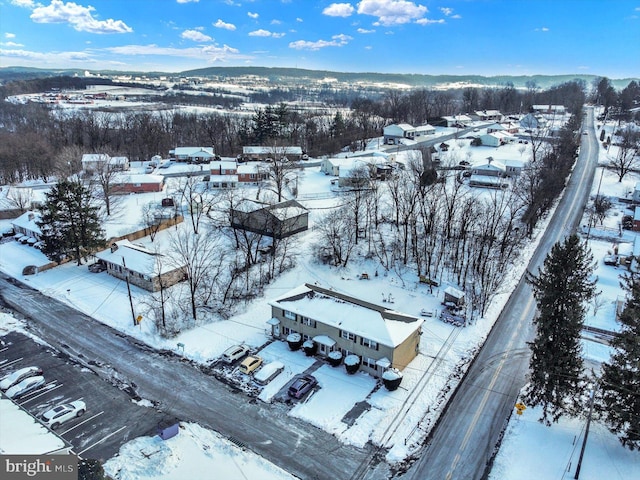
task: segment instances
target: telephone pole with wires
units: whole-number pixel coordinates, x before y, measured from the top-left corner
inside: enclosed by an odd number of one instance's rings
[[[579,479],[580,472],[583,458],[585,451],[588,436],[589,432],[592,415],[593,410],[596,387],[594,386],[591,390],[590,400],[589,405],[589,411],[586,424],[585,433],[583,441],[575,474],[574,479],[575,480]]]

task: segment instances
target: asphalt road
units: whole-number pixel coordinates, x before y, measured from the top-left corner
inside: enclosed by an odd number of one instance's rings
[[[535,302],[529,287],[522,279],[506,305],[486,341],[448,405],[439,422],[432,432],[423,451],[418,454],[418,459],[402,478],[419,480],[480,479],[487,473],[490,461],[496,450],[501,434],[513,409],[528,372],[529,350],[526,344],[533,336],[532,320],[535,313]],[[593,123],[593,110],[588,108],[583,129],[589,132],[582,140],[581,151],[560,203],[529,265],[529,270],[536,273],[553,245],[575,231],[579,223],[593,183],[598,149]]]
[[[285,404],[266,405],[228,387],[203,372],[196,366],[171,353],[158,352],[139,342],[99,322],[0,273],[0,295],[5,304],[27,318],[30,329],[57,350],[63,352],[112,383],[127,384],[141,397],[158,403],[158,407],[164,414],[186,421],[192,421],[216,431],[257,453],[278,466],[302,479],[347,479],[367,456],[369,448],[360,449],[342,444],[333,436],[300,420],[287,415],[288,408]]]

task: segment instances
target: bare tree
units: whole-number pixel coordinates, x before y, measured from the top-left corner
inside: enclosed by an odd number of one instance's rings
[[[618,177],[618,181],[622,182],[623,178],[631,171],[638,169],[640,162],[640,132],[632,127],[628,126],[619,132],[620,141],[618,144],[618,153],[615,158],[610,161],[610,166],[616,173]]]
[[[355,234],[351,216],[347,209],[340,208],[331,212],[318,222],[319,238],[317,251],[321,261],[328,262],[336,266],[341,266],[346,267],[355,246]]]
[[[197,234],[191,232],[184,228],[179,230],[171,237],[172,255],[171,261],[173,265],[184,269],[186,280],[189,290],[189,298],[191,314],[194,321],[197,320],[197,309],[201,304],[203,299],[210,299],[212,290],[216,288],[225,266],[225,251],[221,244],[221,237],[216,231],[203,231]]]
[[[275,145],[272,148],[273,157],[271,162],[264,168],[262,173],[264,173],[267,179],[269,189],[276,194],[278,202],[282,201],[284,190],[291,180],[295,168],[295,164],[290,162],[286,156],[286,147]]]
[[[217,197],[205,193],[200,177],[194,174],[190,174],[180,178],[172,193],[174,202],[182,205],[186,205],[193,230],[195,234],[198,234],[202,223]]]

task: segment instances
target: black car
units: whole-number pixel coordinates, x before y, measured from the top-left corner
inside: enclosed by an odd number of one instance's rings
[[[103,262],[97,262],[88,266],[89,271],[93,273],[99,273],[107,270],[106,264]]]
[[[300,399],[317,385],[317,381],[314,376],[309,375],[305,375],[296,379],[293,383],[288,390],[288,394],[291,398]]]

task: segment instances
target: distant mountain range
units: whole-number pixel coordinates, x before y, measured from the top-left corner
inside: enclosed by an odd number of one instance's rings
[[[538,87],[543,89],[577,79],[584,80],[589,86],[598,75],[583,74],[547,75],[508,75],[492,76],[470,75],[438,75],[362,72],[339,72],[323,70],[311,70],[295,68],[267,67],[210,67],[174,73],[166,72],[142,72],[130,71],[92,70],[93,74],[107,76],[118,76],[127,75],[151,78],[164,76],[173,78],[184,77],[236,77],[252,75],[267,78],[272,81],[285,83],[304,78],[313,79],[317,81],[334,79],[340,82],[363,82],[381,84],[403,84],[415,87],[433,87],[446,85],[498,86],[511,83],[516,87],[525,87],[528,82],[535,82]],[[43,69],[24,67],[0,67],[0,81],[5,82],[12,80],[66,75],[73,76],[84,76],[87,69]],[[640,78],[624,78],[620,79],[610,79],[615,88],[620,89],[626,87],[632,79],[640,82]]]

